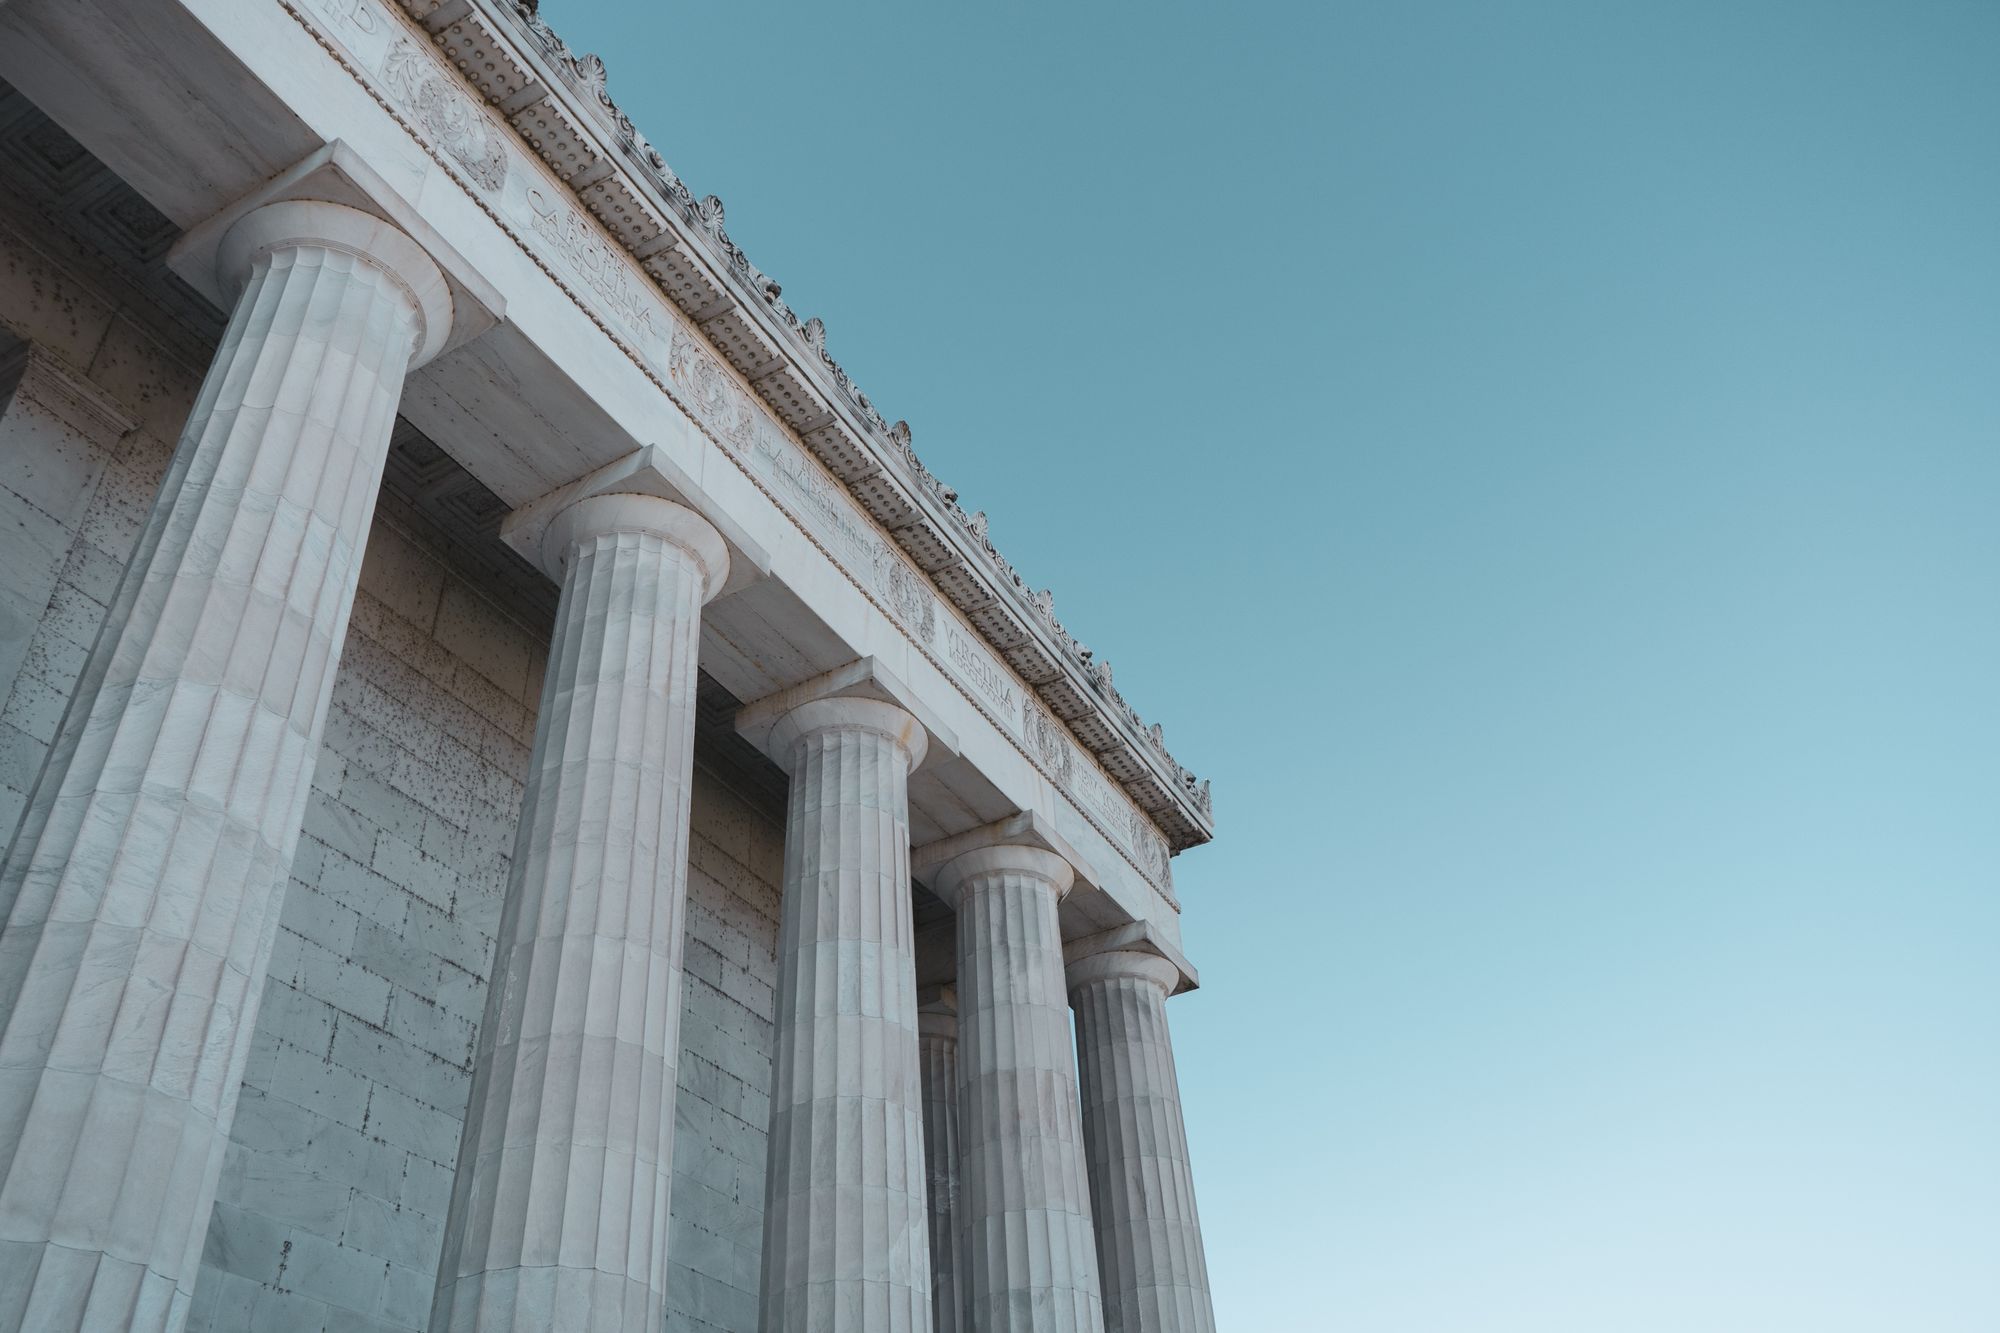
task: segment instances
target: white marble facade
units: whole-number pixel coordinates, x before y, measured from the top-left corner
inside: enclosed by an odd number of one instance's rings
[[[609,101],[601,62],[574,53],[518,0],[7,0],[0,4],[0,1222],[0,1333],[22,1330],[912,1330],[1211,1330],[1213,1324],[1166,1000],[1191,987],[1170,860],[1212,836],[1209,797],[1064,626],[830,357],[823,323],[799,318]]]

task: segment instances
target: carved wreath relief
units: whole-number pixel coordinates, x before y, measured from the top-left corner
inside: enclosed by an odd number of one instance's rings
[[[896,618],[915,636],[927,646],[932,641],[935,625],[935,605],[926,582],[903,562],[891,555],[886,558],[887,569],[887,599]]]
[[[504,143],[478,105],[442,76],[433,63],[408,40],[398,40],[388,50],[381,73],[388,90],[410,110],[419,127],[473,176],[486,191],[498,191],[504,183],[508,166]]]
[[[719,365],[699,347],[680,325],[675,323],[670,347],[669,376],[685,396],[690,408],[699,419],[718,434],[741,448],[747,448],[754,438],[755,424],[752,408]]]
[[[1069,788],[1072,777],[1072,759],[1065,731],[1031,696],[1024,699],[1023,734],[1032,753],[1044,767],[1065,789]]]

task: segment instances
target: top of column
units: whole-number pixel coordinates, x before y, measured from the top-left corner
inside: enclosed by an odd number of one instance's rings
[[[957,736],[922,699],[872,657],[857,659],[841,667],[749,703],[737,713],[736,730],[780,766],[789,769],[793,750],[801,735],[836,727],[851,727],[879,732],[897,741],[910,756],[910,772],[915,772],[928,758],[934,761],[952,758],[959,753]]]
[[[1041,881],[1053,888],[1058,898],[1067,894],[1076,881],[1075,867],[1064,857],[1047,849],[1021,843],[998,843],[964,850],[929,873],[929,885],[935,894],[956,910],[962,889],[968,884],[1000,875],[1017,875]]]
[[[1129,978],[1151,982],[1161,987],[1168,997],[1198,987],[1199,976],[1177,947],[1150,922],[1134,922],[1066,942],[1064,952],[1069,989],[1073,994],[1081,987],[1100,981]]]
[[[189,283],[226,308],[257,256],[291,243],[324,245],[360,256],[402,282],[416,302],[424,325],[411,361],[411,369],[479,336],[505,319],[506,301],[497,288],[426,221],[422,213],[344,142],[335,139],[186,232],[169,253],[168,265]]]
[[[804,737],[831,730],[859,730],[885,736],[906,753],[910,771],[922,763],[928,748],[928,736],[922,724],[911,713],[895,705],[875,699],[843,696],[811,700],[782,715],[771,729],[768,744],[771,755],[782,767],[790,768],[789,758]]]
[[[454,302],[444,275],[423,248],[390,223],[350,206],[313,199],[289,199],[263,205],[235,220],[221,240],[216,257],[216,273],[230,293],[240,293],[259,258],[288,249],[315,247],[351,254],[389,275],[409,295],[420,323],[410,363],[412,369],[436,357],[452,331]]]
[[[728,546],[717,528],[692,509],[656,495],[616,492],[583,496],[556,513],[541,536],[540,553],[544,568],[560,581],[575,550],[582,543],[619,532],[645,533],[687,550],[703,571],[703,602],[713,599],[727,581],[731,562]]]

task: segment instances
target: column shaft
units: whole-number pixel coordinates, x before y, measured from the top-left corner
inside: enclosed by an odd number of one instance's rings
[[[364,214],[328,204],[269,205],[240,222],[223,245],[245,282],[150,517],[0,876],[0,1253],[0,1330],[178,1329],[185,1318],[326,711],[404,374],[451,314],[441,275],[411,241]]]
[[[924,735],[913,719],[886,703],[831,698],[806,704],[781,721],[778,731],[790,774],[766,1209],[762,1329],[767,1333],[928,1333],[931,1321],[923,1126],[919,1073],[907,801],[907,775],[923,752]]]
[[[431,1327],[435,1330],[637,1330],[663,1328],[676,1078],[682,993],[683,935],[700,608],[726,568],[726,551],[704,520],[667,500],[623,495],[587,499],[557,520],[569,538],[565,573],[486,1016],[480,1029],[474,1079]]]
[[[1147,953],[1110,953],[1085,959],[1071,968],[1071,1000],[1076,1013],[1084,1127],[1107,1333],[1213,1333],[1215,1326],[1165,1004],[1176,975],[1173,964]]]
[[[959,1333],[962,1324],[958,1275],[963,1266],[955,1221],[960,1143],[958,1100],[958,1042],[955,1003],[949,987],[937,987],[919,1010],[919,1041],[923,1104],[925,1166],[928,1185],[930,1255],[934,1333]]]
[[[1057,856],[1037,849],[1003,846],[969,852],[947,865],[938,878],[939,892],[955,900],[958,917],[958,969],[961,1159],[958,1225],[965,1241],[965,1312],[971,1333],[1097,1333],[1102,1324],[1057,911],[1073,873]]]

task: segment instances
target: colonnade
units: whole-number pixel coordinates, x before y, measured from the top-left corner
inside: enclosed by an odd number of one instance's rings
[[[234,310],[154,511],[0,880],[0,1330],[143,1329],[172,1333],[184,1323],[404,375],[442,347],[453,318],[449,286],[419,245],[376,217],[332,203],[288,201],[252,211],[222,241]],[[915,982],[908,785],[928,738],[910,712],[874,698],[804,701],[778,720],[769,747],[789,775],[764,1242],[765,1333],[1211,1330],[1213,1325],[1164,1006],[1178,973],[1154,953],[1122,948],[1066,959],[1056,911],[1077,869],[1045,848],[999,842],[966,848],[928,877],[957,913],[957,985],[920,996]],[[562,588],[440,1272],[433,1330],[633,1330],[663,1327],[699,617],[726,578],[730,551],[708,519],[656,495],[580,495],[547,525],[542,556]]]

